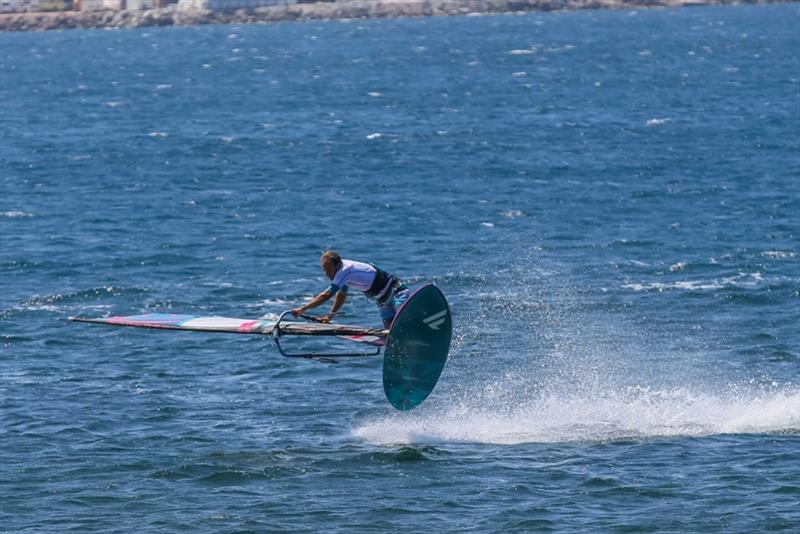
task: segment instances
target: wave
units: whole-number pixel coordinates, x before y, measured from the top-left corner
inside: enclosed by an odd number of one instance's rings
[[[768,250],[770,251],[765,251],[760,254],[763,256],[772,259],[785,259],[792,258],[796,257],[796,253],[793,251],[775,250]]]
[[[800,390],[788,388],[771,392],[740,392],[733,388],[726,393],[718,394],[682,388],[674,389],[652,389],[644,387],[634,387],[623,390],[605,392],[594,396],[582,394],[574,396],[548,395],[514,407],[493,405],[491,401],[458,404],[442,410],[433,405],[421,408],[419,412],[399,413],[365,422],[353,430],[354,435],[366,442],[381,445],[448,442],[503,444],[562,442],[598,442],[665,437],[753,433],[800,433]]]
[[[675,290],[695,292],[700,291],[712,291],[726,288],[745,289],[758,289],[767,285],[783,281],[775,278],[767,280],[760,271],[753,273],[740,273],[734,276],[705,280],[681,280],[669,282],[648,282],[638,283],[634,282],[622,284],[622,288],[632,290],[636,292],[647,292],[651,291],[660,292]],[[670,266],[670,271],[680,271],[686,269],[686,264],[679,263]]]
[[[13,210],[11,211],[6,211],[0,212],[0,217],[11,218],[22,218],[33,217],[33,213],[22,211]]]
[[[93,288],[60,294],[55,294],[32,297],[20,303],[20,307],[36,307],[46,305],[61,303],[83,302],[95,300],[99,298],[110,296],[119,296],[127,294],[131,294],[135,295],[147,293],[148,289],[137,287],[107,286],[102,286]]]
[[[0,318],[7,319],[19,312],[39,311],[56,312],[72,309],[79,305],[82,312],[89,310],[97,311],[108,309],[112,306],[103,300],[109,297],[118,297],[124,295],[135,295],[146,294],[149,290],[145,288],[116,286],[102,286],[93,288],[64,293],[34,296],[20,302],[9,308],[0,310]]]

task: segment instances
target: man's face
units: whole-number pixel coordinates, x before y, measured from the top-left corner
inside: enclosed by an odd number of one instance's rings
[[[335,277],[336,271],[332,264],[334,262],[323,260],[321,260],[321,265],[322,269],[327,277],[331,280]]]

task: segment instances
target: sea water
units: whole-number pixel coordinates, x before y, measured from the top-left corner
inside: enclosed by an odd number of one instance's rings
[[[495,16],[0,34],[0,329],[0,530],[11,532],[600,532],[792,532],[800,523],[800,18],[797,4],[672,10],[602,11]],[[283,359],[265,338],[119,329],[71,323],[67,317],[162,312],[273,318],[327,287],[317,258],[327,248],[383,266],[413,284],[433,279],[450,298],[455,328],[452,352],[437,389],[420,408],[398,413],[383,398],[379,358],[331,364]],[[378,326],[375,305],[353,293],[340,321]]]

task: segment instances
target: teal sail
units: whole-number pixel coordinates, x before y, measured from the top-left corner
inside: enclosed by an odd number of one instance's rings
[[[452,334],[452,318],[446,299],[438,287],[431,283],[415,289],[398,311],[391,328],[385,347],[383,366],[383,381],[385,394],[390,403],[398,410],[410,410],[422,403],[430,394],[438,381],[447,360]]]

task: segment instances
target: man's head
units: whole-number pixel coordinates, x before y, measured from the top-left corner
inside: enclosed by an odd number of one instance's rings
[[[329,250],[324,252],[321,257],[320,262],[322,269],[327,277],[332,281],[337,271],[342,267],[342,259],[338,253]]]

